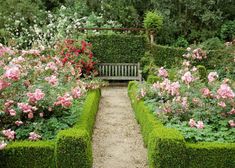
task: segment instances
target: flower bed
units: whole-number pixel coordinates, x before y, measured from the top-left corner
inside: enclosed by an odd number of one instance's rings
[[[84,103],[82,112],[74,127],[69,129],[60,131],[56,137],[56,139],[52,141],[39,141],[35,142],[27,141],[18,141],[10,143],[5,149],[0,151],[0,167],[11,168],[24,168],[28,167],[43,168],[41,167],[49,168],[60,167],[64,168],[69,167],[92,167],[92,159],[91,140],[91,136],[96,114],[98,110],[99,101],[100,97],[100,89],[89,91],[86,99]],[[75,112],[79,112],[80,110],[74,107]]]
[[[196,143],[190,143],[186,142],[182,134],[177,130],[173,128],[168,128],[164,127],[162,123],[153,113],[149,106],[146,105],[143,100],[138,99],[138,82],[130,82],[128,87],[128,91],[137,120],[140,125],[145,144],[148,148],[148,153],[149,167],[152,168],[161,167],[168,168],[176,167],[180,168],[184,167],[191,168],[226,168],[235,166],[235,143],[204,142]]]
[[[205,51],[198,49],[192,50],[188,47],[188,53],[183,56],[190,61],[186,60],[183,63],[182,68],[178,68],[176,72],[169,75],[168,70],[163,67],[159,68],[157,72],[158,76],[152,80],[138,85],[132,84],[130,84],[130,88],[134,85],[134,95],[130,94],[137,117],[142,127],[145,143],[148,143],[149,153],[150,165],[154,167],[189,167],[208,167],[234,167],[235,162],[227,160],[235,157],[234,156],[235,130],[235,94],[231,85],[233,81],[227,79],[223,79],[218,76],[216,71],[208,73],[204,66],[195,66],[198,60],[202,60],[207,57]],[[220,153],[223,153],[224,158],[220,158]],[[210,157],[204,157],[210,154]],[[196,158],[200,154],[202,155]]]
[[[90,44],[84,41],[66,40],[62,42],[58,42],[54,49],[40,50],[18,50],[7,47],[0,46],[0,123],[0,156],[1,160],[0,167],[92,167],[91,139],[91,135],[95,117],[98,107],[100,95],[100,90],[98,89],[103,83],[94,79],[95,71],[95,64],[93,55],[90,49]]]

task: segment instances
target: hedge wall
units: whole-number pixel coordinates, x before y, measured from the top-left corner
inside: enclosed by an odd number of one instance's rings
[[[0,168],[54,168],[56,167],[61,168],[92,168],[92,153],[91,138],[92,130],[96,114],[98,110],[99,103],[101,92],[97,89],[89,92],[85,101],[81,115],[78,121],[74,127],[67,130],[60,131],[54,141],[39,141],[35,142],[25,141],[20,141],[14,142],[8,145],[5,149],[0,151]]]
[[[181,62],[183,59],[182,55],[186,52],[186,50],[182,48],[178,48],[163,46],[153,44],[155,45],[148,45],[148,47],[147,47],[155,61],[156,66],[165,66],[168,68],[170,68],[174,66],[179,66]],[[225,68],[234,69],[234,56],[235,55],[230,52],[223,50],[208,50],[207,53],[207,59],[198,63],[198,64],[203,65],[208,69],[218,69]]]
[[[92,50],[94,54],[95,57],[102,63],[136,63],[140,61],[140,60],[144,55],[146,48],[146,38],[145,36],[125,35],[99,35],[97,36],[91,36],[87,37],[88,41],[92,43]]]
[[[178,130],[164,127],[159,120],[158,120],[144,103],[144,102],[136,98],[137,82],[130,82],[128,88],[128,93],[131,100],[133,109],[134,109],[137,120],[139,122],[144,139],[145,144],[148,149],[148,153],[149,167],[152,168],[210,168],[231,168],[235,167],[235,143],[197,143],[193,144],[189,143],[186,143],[182,135]]]

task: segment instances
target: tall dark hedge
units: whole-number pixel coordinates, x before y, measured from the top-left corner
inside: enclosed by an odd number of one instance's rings
[[[145,36],[124,35],[99,35],[97,36],[91,36],[87,37],[89,42],[91,42],[93,47],[92,48],[94,55],[101,63],[136,63],[140,61],[141,57],[143,57],[146,49],[146,40]]]

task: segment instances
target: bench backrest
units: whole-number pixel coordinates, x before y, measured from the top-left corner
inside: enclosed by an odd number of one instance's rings
[[[141,80],[140,65],[139,63],[101,63],[99,64],[98,65],[98,69],[99,77],[103,79],[112,80]]]

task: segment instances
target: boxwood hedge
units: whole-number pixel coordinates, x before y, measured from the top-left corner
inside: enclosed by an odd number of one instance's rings
[[[89,91],[89,92],[85,101],[81,115],[78,121],[74,127],[67,130],[60,131],[54,141],[39,141],[35,142],[25,141],[20,141],[14,142],[8,145],[5,149],[0,151],[0,168],[54,168],[56,167],[61,168],[92,168],[92,154],[91,137],[93,126],[95,119],[96,113],[98,109],[100,97],[100,89]]]
[[[207,142],[194,144],[185,142],[185,141],[182,135],[178,130],[171,128],[167,128],[163,126],[159,120],[158,120],[144,103],[144,102],[136,98],[137,82],[130,82],[128,86],[128,93],[131,100],[134,111],[137,119],[141,127],[142,134],[144,138],[144,142],[148,149],[148,153],[149,167],[152,168],[210,168],[231,168],[235,167],[235,143],[213,143]]]

